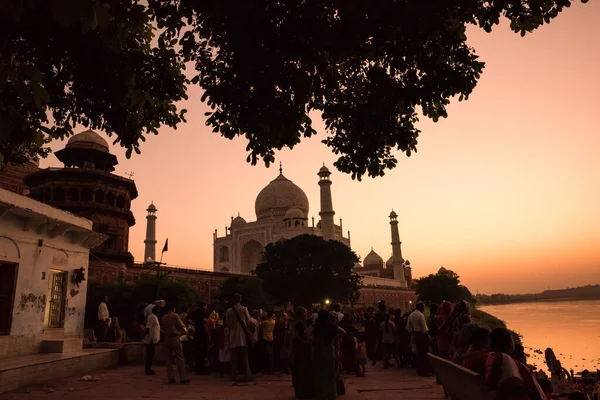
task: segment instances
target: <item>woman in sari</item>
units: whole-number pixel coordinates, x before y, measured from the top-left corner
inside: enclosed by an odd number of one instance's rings
[[[437,342],[438,354],[440,357],[448,359],[449,357],[449,351],[452,340],[452,331],[451,326],[448,321],[452,312],[452,306],[450,302],[444,301],[439,307],[437,317],[436,315],[437,335]]]
[[[501,328],[496,328],[490,335],[490,342],[491,352],[486,361],[485,366],[485,376],[487,385],[494,395],[494,400],[546,400],[547,398],[537,381],[525,365],[521,363],[512,356],[515,346],[511,333],[507,329]]]
[[[345,331],[331,321],[329,312],[323,309],[319,311],[317,320],[315,324],[307,329],[305,333],[305,337],[314,343],[313,356],[315,393],[317,400],[333,400],[337,398],[337,387],[336,383],[337,371],[337,365],[334,342],[338,338],[344,335]]]
[[[306,309],[300,307],[296,309],[294,317],[293,344],[292,345],[291,364],[292,382],[296,399],[309,399],[314,397],[313,377],[312,368],[312,358],[311,343],[304,338],[304,333],[307,329],[306,322],[307,314]]]

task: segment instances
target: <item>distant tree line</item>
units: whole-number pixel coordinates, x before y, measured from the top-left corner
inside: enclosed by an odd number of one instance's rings
[[[586,285],[580,287],[552,290],[547,290],[540,293],[530,294],[507,294],[499,293],[490,295],[482,294],[478,294],[476,297],[478,303],[483,305],[500,304],[504,304],[520,302],[525,302],[549,300],[568,299],[600,299],[600,285]]]

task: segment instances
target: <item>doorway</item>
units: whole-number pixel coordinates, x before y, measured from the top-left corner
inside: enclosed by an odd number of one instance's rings
[[[12,315],[16,287],[18,264],[10,263],[0,263],[0,335],[9,335],[11,327]]]
[[[67,273],[62,271],[51,270],[51,276],[48,300],[48,319],[47,328],[63,328],[64,321],[65,301],[66,295]]]

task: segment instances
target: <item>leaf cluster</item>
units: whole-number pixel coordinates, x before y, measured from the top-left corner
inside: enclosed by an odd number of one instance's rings
[[[438,304],[444,301],[449,301],[453,303],[464,300],[475,304],[475,300],[468,288],[460,284],[460,277],[453,271],[443,267],[435,274],[431,274],[415,281],[415,290],[418,296],[419,301]]]
[[[328,299],[341,302],[354,302],[358,297],[362,278],[351,270],[359,260],[358,256],[347,246],[340,242],[332,240],[327,241],[320,237],[312,235],[300,235],[291,239],[279,241],[266,246],[263,261],[257,265],[254,274],[262,280],[264,289],[275,302],[282,303],[291,302],[296,306],[310,306]]]
[[[167,43],[155,37],[147,7],[137,1],[105,0],[0,0],[0,156],[4,161],[21,162],[25,159],[45,156],[44,145],[50,140],[71,135],[76,125],[102,130],[110,136],[115,134],[115,142],[127,148],[127,156],[133,151],[139,152],[139,144],[147,133],[157,134],[161,125],[175,126],[184,120],[184,110],[178,111],[175,102],[186,98],[185,90],[186,79],[183,73],[184,65],[173,48],[174,43]]]
[[[248,141],[248,161],[255,165],[261,157],[267,166],[274,161],[274,151],[286,147],[292,148],[303,139],[316,134],[309,113],[315,111],[321,114],[330,135],[322,141],[339,156],[334,166],[358,179],[365,174],[375,177],[396,166],[395,149],[409,156],[416,151],[420,131],[416,126],[418,112],[434,121],[447,116],[447,107],[451,98],[468,99],[485,66],[466,42],[467,25],[476,25],[489,32],[502,16],[508,18],[514,31],[524,34],[549,21],[571,3],[567,0],[391,0],[375,2],[354,0],[296,1],[258,0],[236,1],[149,0],[149,8],[165,40],[178,40],[182,57],[195,63],[196,74],[191,81],[205,90],[202,99],[211,108],[206,123],[217,133],[230,139],[243,135]]]

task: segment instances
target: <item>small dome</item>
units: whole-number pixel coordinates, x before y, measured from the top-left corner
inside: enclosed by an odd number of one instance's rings
[[[372,250],[371,251],[371,252],[367,255],[363,261],[363,265],[366,266],[375,266],[373,265],[379,266],[383,266],[383,260],[377,253]]]
[[[353,268],[362,268],[362,266],[360,262],[357,262],[354,266]]]
[[[319,169],[319,171],[318,175],[329,175],[331,174],[328,168],[324,165]]]
[[[392,256],[387,260],[386,264],[386,268],[392,268],[393,266],[393,256]]]
[[[410,267],[410,261],[408,260],[405,261],[405,266]]]
[[[288,210],[293,207],[299,208],[302,212],[303,216],[308,215],[309,209],[309,202],[305,192],[291,181],[280,174],[277,178],[270,182],[258,195],[255,201],[255,208],[256,216],[258,220],[270,218],[271,214],[275,217],[283,218]]]
[[[233,227],[243,225],[247,223],[244,218],[243,218],[239,215],[233,219],[231,223],[231,227]]]
[[[151,212],[156,212],[157,210],[156,206],[155,206],[152,201],[151,203],[148,207],[146,211]]]
[[[106,153],[110,153],[109,148],[108,142],[104,139],[97,133],[90,129],[81,132],[70,137],[67,143],[66,148],[86,148],[98,150]]]
[[[300,209],[296,207],[292,207],[286,211],[284,219],[305,219],[304,213]]]
[[[389,218],[397,218],[398,216],[396,212],[392,210],[392,211],[389,216]]]

